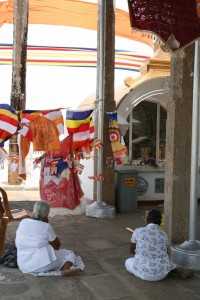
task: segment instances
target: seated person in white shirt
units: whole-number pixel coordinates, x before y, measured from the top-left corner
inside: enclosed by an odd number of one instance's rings
[[[125,261],[125,266],[127,271],[140,278],[144,280],[151,281],[158,281],[164,279],[171,271],[177,274],[180,278],[185,279],[191,277],[194,273],[190,270],[178,268],[170,259],[167,252],[168,248],[168,238],[166,232],[160,229],[160,227],[162,216],[160,212],[156,210],[152,210],[148,212],[146,223],[146,226],[135,229],[132,234],[130,246],[130,252],[135,255]]]
[[[76,256],[73,251],[64,249],[60,249],[60,240],[56,235],[52,227],[48,222],[48,217],[50,209],[50,204],[45,201],[37,201],[34,206],[31,218],[24,219],[20,223],[16,233],[16,237],[15,241],[17,249],[17,261],[19,269],[24,273],[32,273],[36,275],[41,274],[46,272],[57,271],[57,275],[66,276],[75,275],[79,275],[83,274],[84,265],[80,257]]]

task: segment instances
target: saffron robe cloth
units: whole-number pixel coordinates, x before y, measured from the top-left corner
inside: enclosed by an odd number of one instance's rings
[[[61,142],[60,147],[60,152],[51,153],[53,158],[53,155],[62,157],[63,162],[68,160],[68,166],[66,171],[69,177],[62,177],[62,174],[59,176],[47,174],[47,172],[50,168],[48,160],[49,153],[46,153],[42,159],[41,163],[40,186],[40,196],[42,200],[46,200],[50,203],[51,207],[59,207],[63,208],[74,209],[80,204],[80,200],[83,195],[83,192],[81,188],[77,172],[75,172],[73,160],[71,160],[72,154],[72,137],[68,136]]]
[[[30,123],[30,127],[32,131],[33,141],[33,145],[34,151],[41,151],[56,150],[60,150],[59,132],[56,126],[52,121],[47,119],[43,116],[38,116],[31,122]]]
[[[59,108],[54,110],[34,111],[25,110],[21,112],[21,123],[20,121],[21,128],[18,132],[20,133],[19,162],[19,177],[26,181],[26,158],[29,152],[30,146],[30,142],[33,142],[34,151],[38,151],[59,150],[60,148],[60,144],[59,135],[64,133],[64,122],[62,114]]]
[[[62,114],[59,108],[55,110],[33,111],[26,110],[21,113],[21,123],[22,129],[18,132],[29,140],[33,142],[34,151],[44,151],[59,150],[60,146],[59,135],[64,133],[64,122]]]

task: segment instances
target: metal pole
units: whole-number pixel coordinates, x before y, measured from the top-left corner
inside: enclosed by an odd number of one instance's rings
[[[99,0],[100,14],[100,22],[99,33],[100,41],[99,43],[100,55],[99,59],[100,63],[99,70],[99,97],[98,118],[98,134],[99,138],[102,142],[103,139],[104,121],[104,84],[103,80],[104,76],[105,51],[105,22],[104,17],[106,13],[105,10],[106,6],[105,5],[105,0]],[[98,152],[98,174],[103,174],[103,147],[101,147]],[[102,184],[102,180],[101,180],[97,182],[97,203],[100,205],[102,202],[102,192],[103,188]]]
[[[198,39],[195,43],[195,48],[194,67],[194,71],[193,94],[193,102],[192,125],[192,135],[191,158],[191,168],[190,191],[190,208],[189,231],[189,240],[194,241],[196,240],[197,212],[197,201],[198,197],[197,195],[198,164],[198,156],[199,150],[198,152],[199,144],[199,92],[200,64],[199,60],[200,60],[199,52],[200,52],[199,42]]]
[[[99,46],[98,44],[99,50],[99,65],[98,88],[98,129],[98,136],[101,141],[105,140],[104,139],[104,110],[105,98],[104,100],[105,94],[105,54],[106,24],[106,17],[107,11],[106,4],[106,0],[98,0],[99,14]],[[97,201],[90,205],[86,206],[86,216],[105,218],[106,217],[114,218],[116,213],[115,207],[111,205],[106,204],[103,200],[103,184],[102,180],[97,180]],[[98,151],[97,169],[98,175],[103,175],[103,162],[104,164],[103,157],[103,146]]]

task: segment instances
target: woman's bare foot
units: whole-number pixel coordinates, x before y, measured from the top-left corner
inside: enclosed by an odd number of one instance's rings
[[[194,276],[194,271],[192,270],[181,268],[176,268],[178,269],[174,269],[173,272],[178,275],[181,279],[187,279]]]
[[[194,272],[191,270],[185,270],[181,273],[183,274],[180,274],[180,278],[183,279],[187,279],[194,276]]]
[[[84,274],[83,270],[79,269],[70,269],[66,270],[61,270],[61,276],[65,277],[69,276],[78,275],[82,275]]]

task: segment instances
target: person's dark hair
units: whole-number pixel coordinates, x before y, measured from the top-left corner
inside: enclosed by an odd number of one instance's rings
[[[160,225],[161,223],[162,216],[160,211],[156,210],[152,210],[148,212],[147,217],[147,223],[151,223],[155,224]]]

